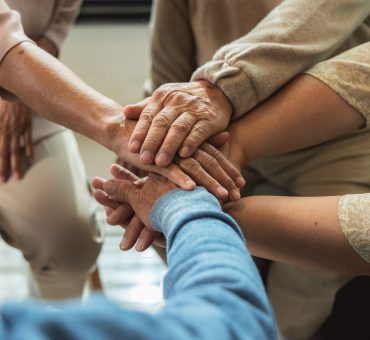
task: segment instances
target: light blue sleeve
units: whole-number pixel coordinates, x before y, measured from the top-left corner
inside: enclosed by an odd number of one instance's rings
[[[151,220],[156,229],[164,232],[168,242],[169,269],[164,282],[166,303],[162,310],[153,315],[139,312],[127,311],[102,297],[94,297],[86,306],[82,307],[76,303],[63,306],[60,311],[50,312],[41,304],[14,304],[3,306],[1,311],[0,330],[0,339],[25,339],[29,340],[54,339],[102,340],[122,338],[127,339],[244,339],[276,339],[275,325],[262,283],[252,260],[246,249],[242,234],[234,220],[222,211],[216,199],[202,188],[189,192],[174,190],[158,200],[152,211]]]

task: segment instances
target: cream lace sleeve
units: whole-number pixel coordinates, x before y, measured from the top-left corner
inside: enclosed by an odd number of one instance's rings
[[[338,209],[339,219],[341,227],[349,243],[360,256],[368,262],[370,263],[370,194],[360,194],[358,195],[345,195],[340,199]]]
[[[367,127],[370,127],[370,54],[370,42],[347,51],[333,58],[318,64],[306,73],[311,75],[319,79],[331,88],[349,104],[362,114],[367,119]]]

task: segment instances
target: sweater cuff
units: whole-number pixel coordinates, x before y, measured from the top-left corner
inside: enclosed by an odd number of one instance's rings
[[[21,43],[27,41],[33,41],[27,37],[24,32],[21,24],[21,20],[20,15],[18,12],[12,10],[0,12],[0,20],[1,26],[0,39],[1,43],[0,50],[0,63],[1,63],[9,51],[16,46]]]
[[[258,99],[253,84],[247,75],[237,66],[230,65],[229,63],[219,60],[215,61],[211,61],[198,68],[194,73],[192,77],[192,81],[205,80],[221,89],[227,97],[232,105],[233,111],[232,120],[236,120],[252,109],[252,108],[258,104]]]
[[[187,191],[180,189],[175,189],[166,194],[158,199],[151,210],[151,224],[153,228],[167,236],[172,228],[174,227],[189,216],[194,216],[195,213],[206,211],[213,211],[222,212],[221,208],[216,198],[205,189],[201,187],[197,187],[192,191]]]

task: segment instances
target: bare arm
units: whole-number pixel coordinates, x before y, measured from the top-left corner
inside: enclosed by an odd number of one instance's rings
[[[247,165],[248,161],[301,149],[323,142],[365,126],[366,121],[363,115],[357,111],[328,86],[315,78],[308,75],[302,75],[289,84],[270,99],[242,118],[231,125],[229,129],[231,138],[230,142],[231,160],[239,166]]]
[[[248,247],[253,255],[275,260],[295,265],[360,275],[370,275],[370,264],[360,257],[349,244],[341,228],[338,217],[338,207],[339,197],[315,197],[309,198],[266,196],[252,196],[226,206],[226,211],[234,217],[241,227],[248,242]]]

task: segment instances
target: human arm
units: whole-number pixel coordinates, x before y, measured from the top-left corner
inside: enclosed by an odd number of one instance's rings
[[[126,161],[143,169],[156,171],[169,178],[184,188],[191,189],[196,184],[184,173],[188,171],[195,180],[208,188],[217,196],[222,189],[221,198],[228,194],[225,188],[207,173],[201,164],[203,160],[197,159],[178,160],[178,165],[172,164],[164,169],[149,167],[142,164],[137,156],[128,152],[127,147],[128,140],[135,125],[134,123],[124,119],[121,106],[88,86],[72,72],[57,60],[34,45],[27,42],[21,42],[8,51],[0,66],[0,86],[17,96],[32,109],[43,117],[65,126],[83,134],[112,150]],[[200,156],[204,160],[210,158]],[[222,177],[227,180],[230,176]]]
[[[58,56],[60,51],[61,46],[65,39],[69,31],[73,25],[79,13],[82,2],[82,0],[64,0],[57,3],[53,17],[48,27],[40,39],[44,45],[51,45],[54,50],[52,53],[49,47],[45,49],[54,56]]]
[[[370,275],[370,240],[364,221],[369,222],[366,211],[370,205],[370,195],[348,195],[343,197],[336,196],[326,197],[305,197],[253,196],[243,199],[238,203],[232,203],[225,206],[225,211],[233,216],[239,224],[248,240],[248,249],[253,255],[302,267],[341,272],[354,275]],[[367,204],[347,204],[348,197],[352,197],[352,202],[356,203],[363,196],[367,200]],[[355,239],[358,234],[362,238]]]
[[[52,338],[54,334],[70,339],[86,339],[93,335],[95,339],[114,339],[119,334],[125,334],[126,339],[148,339],[153,337],[167,339],[187,339],[191,338],[204,339],[276,339],[273,317],[263,287],[253,261],[246,251],[243,238],[237,225],[229,216],[223,213],[217,201],[203,189],[198,188],[189,193],[176,189],[158,199],[151,213],[150,224],[167,236],[169,262],[169,271],[165,278],[165,295],[167,301],[164,307],[154,315],[123,310],[114,304],[105,300],[89,302],[85,307],[75,306],[65,307],[59,312],[47,312],[40,306],[9,305],[2,308],[0,334],[9,340],[15,339],[16,335],[31,334],[44,339]],[[148,203],[152,201],[153,189],[140,196],[127,182],[123,194],[143,220],[148,220]],[[162,181],[161,194],[172,188]],[[149,198],[136,202],[134,196]]]
[[[231,160],[239,166],[247,165],[252,160],[305,148],[351,132],[359,128],[367,126],[370,118],[370,100],[368,94],[370,90],[370,64],[367,57],[370,52],[370,43],[366,43],[319,64],[306,72],[310,75],[299,76],[276,94],[248,114],[231,125],[229,129],[231,138],[230,143]]]
[[[269,13],[253,30],[243,37],[224,46],[215,53],[211,61],[202,66],[194,73],[192,80],[207,80],[212,84],[218,86],[231,102],[233,109],[233,119],[239,118],[267,98],[282,86],[299,74],[331,55],[364,21],[370,13],[370,2],[366,0],[316,0],[312,1],[292,0],[285,0]]]
[[[211,61],[198,69],[194,74],[184,94],[183,84],[166,85],[153,94],[152,99],[153,105],[147,108],[131,139],[139,141],[138,147],[129,149],[134,152],[149,150],[154,154],[159,150],[171,158],[179,149],[179,154],[185,157],[193,153],[204,138],[215,133],[228,122],[232,114],[233,119],[240,117],[267,98],[282,86],[297,75],[334,52],[364,20],[370,12],[370,2],[363,0],[327,0],[317,1],[285,0],[259,23],[257,27],[245,36],[223,47],[216,53]],[[184,117],[177,120],[185,127],[186,135],[176,138],[169,127],[171,120],[163,127],[157,121],[165,118],[167,109],[172,111],[171,116]],[[197,104],[211,100],[228,105],[219,105],[217,120],[220,124],[211,124],[206,118],[214,113],[212,105],[205,107],[201,114],[197,114]],[[141,110],[139,105],[128,109],[128,116],[136,118]],[[172,100],[166,101],[164,113],[158,106],[169,93]],[[159,145],[152,148],[150,144],[143,142],[154,138],[158,140]],[[212,88],[213,98],[205,91],[199,91],[199,86]],[[156,163],[163,166],[161,161],[158,152]],[[197,133],[198,129],[202,129],[202,134]],[[197,124],[197,129],[190,129]]]
[[[33,156],[33,145],[32,134],[33,114],[29,108],[19,100],[6,101],[0,99],[0,181],[5,182],[10,178],[17,179],[21,179],[27,167],[32,164]],[[68,28],[72,25],[75,18],[78,12],[80,1],[70,0],[65,1],[60,1],[56,3],[52,19],[44,34],[35,41],[38,46],[53,56],[57,57],[59,53],[60,45],[67,32]],[[25,156],[27,162],[21,162],[23,156]]]

